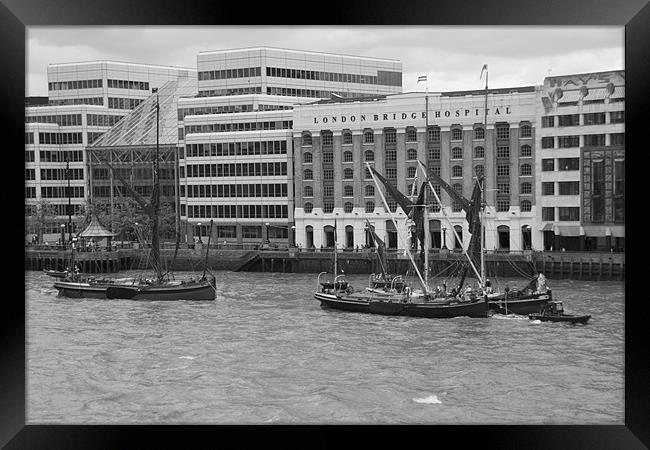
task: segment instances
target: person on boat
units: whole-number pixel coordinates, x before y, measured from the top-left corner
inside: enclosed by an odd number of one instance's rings
[[[547,291],[546,280],[545,276],[541,272],[538,274],[537,281],[537,292],[541,293],[545,293]]]
[[[491,281],[488,279],[486,279],[485,284],[485,291],[487,294],[491,294],[493,291]]]

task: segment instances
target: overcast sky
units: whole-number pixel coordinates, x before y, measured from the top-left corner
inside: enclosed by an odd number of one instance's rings
[[[47,64],[100,60],[106,60],[196,68],[196,55],[202,51],[264,46],[382,58],[396,59],[403,63],[403,92],[424,90],[424,84],[417,85],[418,75],[428,75],[430,91],[470,90],[484,88],[484,82],[479,79],[483,63],[489,66],[489,88],[536,85],[542,83],[545,76],[624,69],[624,26],[595,27],[537,26],[486,27],[470,26],[311,26],[305,27],[249,26],[163,26],[31,27],[27,28],[26,96],[47,96]]]

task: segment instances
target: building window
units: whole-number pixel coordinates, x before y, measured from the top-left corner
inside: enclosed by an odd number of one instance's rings
[[[325,201],[324,203],[323,212],[326,213],[332,213],[334,208],[334,202],[330,201]]]
[[[312,137],[310,133],[303,133],[302,138],[302,146],[312,146]]]
[[[580,195],[579,189],[580,181],[570,181],[568,182],[558,182],[559,191],[559,195]]]
[[[478,176],[483,176],[484,174],[484,166],[482,165],[478,165],[474,167],[474,173]]]
[[[438,127],[431,127],[427,130],[428,140],[430,142],[440,142],[440,128]]]
[[[520,157],[532,157],[532,148],[531,146],[526,144],[527,145],[522,145],[520,149]]]
[[[522,200],[520,204],[521,211],[524,212],[530,212],[532,209],[532,202],[529,200]]]
[[[349,185],[345,185],[344,188],[343,196],[346,197],[353,197],[354,193],[353,191],[353,187]]]
[[[580,207],[559,207],[559,221],[580,221]]]
[[[439,161],[441,157],[441,155],[440,148],[435,147],[433,148],[429,148],[428,152],[428,156],[430,161]]]
[[[433,166],[428,168],[431,172],[438,176],[440,176],[441,172],[441,167],[439,166]]]
[[[333,197],[334,195],[334,187],[331,185],[326,185],[328,186],[323,186],[323,196],[326,197]]]
[[[497,149],[497,158],[508,158],[510,157],[510,153],[509,146],[498,146]]]
[[[392,129],[388,129],[384,131],[384,142],[388,144],[389,143],[396,143],[396,130]]]
[[[610,123],[624,123],[625,121],[625,111],[616,111],[608,113],[610,114]]]
[[[385,153],[385,157],[386,161],[396,161],[397,157],[397,151],[394,149],[387,149]]]
[[[344,212],[347,213],[352,213],[354,208],[354,207],[353,203],[349,202],[346,202],[344,205]]]
[[[375,208],[375,203],[372,201],[367,201],[365,204],[365,212],[368,213],[373,213]]]
[[[374,186],[370,185],[366,185],[368,186],[365,186],[365,197],[374,197],[375,195],[375,190]]]
[[[374,135],[373,131],[365,131],[363,137],[364,135],[364,142],[365,144],[369,144],[374,143]]]
[[[532,166],[529,164],[524,164],[520,166],[520,176],[532,176]]]
[[[304,205],[304,212],[307,213],[311,213],[313,210],[313,204],[310,202],[306,202]]]
[[[558,160],[558,166],[560,171],[575,171],[579,170],[579,163],[580,159],[578,158],[561,158],[559,159]]]
[[[387,203],[390,212],[396,212],[398,204],[394,201],[392,200],[388,200]]]
[[[353,143],[352,138],[352,133],[350,132],[344,132],[343,135],[343,144],[345,145],[349,145]]]
[[[474,139],[484,139],[485,137],[485,131],[483,127],[478,127],[474,129]]]
[[[303,163],[312,163],[312,154],[311,152],[307,152],[303,154]]]
[[[530,125],[522,125],[520,128],[520,137],[523,138],[528,138],[532,136],[532,129]]]
[[[369,161],[374,161],[374,152],[371,150],[366,150],[364,153],[364,161],[371,162]]]
[[[463,172],[462,167],[457,165],[452,167],[452,177],[461,177],[463,176]]]
[[[542,137],[541,144],[543,149],[549,149],[554,148],[554,140],[555,138],[551,136],[547,137]]]
[[[604,199],[605,189],[605,176],[604,161],[594,161],[592,165],[592,194],[591,198],[592,202],[592,222],[603,222],[605,217],[605,203]]]
[[[579,147],[580,145],[580,141],[579,136],[575,135],[571,136],[559,136],[558,139],[558,148],[570,148]]]
[[[624,222],[625,216],[625,206],[624,202],[625,184],[625,160],[616,160],[614,163],[614,181],[613,185],[614,203],[614,222]]]
[[[372,179],[372,175],[368,167],[365,167],[364,175],[364,179]]]
[[[542,221],[555,221],[555,208],[553,207],[542,207]]]
[[[558,116],[558,126],[560,127],[571,126],[579,126],[579,114],[572,114],[568,115],[562,115]]]
[[[596,125],[605,124],[606,122],[606,115],[603,111],[599,113],[588,113],[584,114],[584,125]]]
[[[509,171],[510,166],[508,165],[497,165],[497,176],[509,176],[510,174],[510,169]]]
[[[509,194],[510,192],[510,184],[508,183],[497,183],[497,194]]]
[[[547,195],[554,195],[554,189],[555,183],[553,182],[542,182],[542,195],[546,196]]]
[[[508,200],[503,199],[501,200],[497,200],[497,212],[506,212],[509,210],[510,206],[510,201]]]
[[[520,190],[522,194],[531,194],[532,192],[532,184],[528,182],[523,182],[525,183],[521,183],[521,188]]]
[[[321,136],[322,138],[322,144],[325,145],[332,145],[333,143],[333,134],[330,132],[322,132]]]
[[[406,142],[416,142],[417,140],[417,133],[415,128],[409,127],[406,131]]]
[[[323,152],[323,163],[332,163],[333,161],[333,152],[329,151],[327,152]]]
[[[474,158],[479,159],[480,159],[484,158],[485,154],[485,152],[484,147],[480,146],[474,148]]]
[[[397,177],[397,168],[395,167],[390,167],[386,168],[386,178],[389,179],[396,179]]]
[[[346,179],[353,179],[354,175],[354,173],[353,169],[349,168],[345,168],[343,172],[343,178]]]
[[[497,139],[509,139],[510,135],[509,130],[509,125],[505,124],[506,125],[502,124],[503,125],[499,125],[496,127],[496,131]]]
[[[323,172],[323,179],[326,180],[333,180],[334,178],[334,170],[332,169],[325,169]]]
[[[304,189],[304,197],[313,197],[313,187],[311,186],[305,186]]]
[[[544,116],[540,119],[542,119],[542,127],[545,128],[550,127],[554,127],[554,116]]]
[[[451,131],[451,140],[455,141],[460,140],[462,140],[462,129],[460,128],[453,128]]]
[[[584,145],[587,146],[605,146],[606,141],[605,134],[597,134],[593,135],[585,135],[584,138]]]
[[[624,133],[614,133],[610,134],[610,145],[623,145],[625,144]]]
[[[407,160],[417,160],[417,150],[412,148],[407,150]]]
[[[463,157],[463,149],[459,147],[454,147],[452,150],[451,159],[462,159]]]
[[[343,154],[343,162],[353,162],[353,153],[350,151],[345,151]]]
[[[310,169],[305,169],[303,175],[303,179],[308,180],[312,180],[313,178],[313,171]]]
[[[542,159],[542,171],[554,171],[554,159]]]
[[[417,172],[417,168],[415,167],[408,167],[407,170],[407,178],[413,178],[415,177]]]

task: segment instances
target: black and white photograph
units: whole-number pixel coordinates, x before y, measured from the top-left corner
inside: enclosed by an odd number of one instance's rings
[[[25,425],[425,425],[626,426],[626,213],[635,207],[626,199],[626,84],[626,26],[617,25],[404,25],[30,25],[25,27],[24,102],[24,421]]]

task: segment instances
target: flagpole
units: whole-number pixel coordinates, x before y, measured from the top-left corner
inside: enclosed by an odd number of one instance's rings
[[[424,279],[428,287],[429,263],[429,246],[430,244],[427,238],[429,232],[428,227],[428,207],[425,206],[423,213],[424,213],[425,238],[424,243],[425,251],[424,258],[425,256],[424,265]],[[426,75],[424,76],[425,86],[425,152],[428,152],[428,76]],[[427,197],[425,192],[425,205],[427,205]],[[425,179],[429,175],[425,173]],[[422,76],[418,79],[421,80]],[[427,188],[424,185],[423,188]]]
[[[480,211],[482,212],[480,236],[481,265],[481,283],[484,290],[485,288],[485,270],[484,231],[485,209],[486,205],[485,201],[486,183],[486,178],[484,175],[483,180],[483,188],[481,194],[481,207]],[[488,87],[488,78],[489,72],[486,65],[484,65],[486,72],[485,97],[484,118],[484,133],[485,143],[487,147],[487,109]]]

